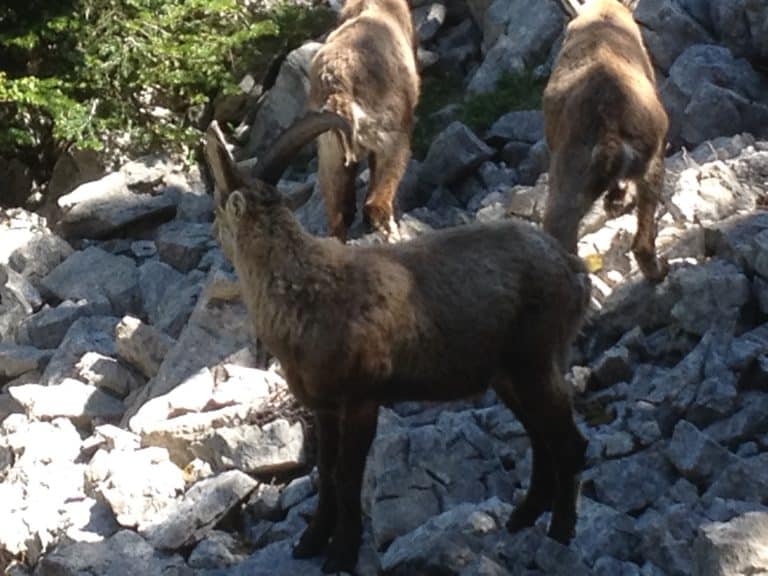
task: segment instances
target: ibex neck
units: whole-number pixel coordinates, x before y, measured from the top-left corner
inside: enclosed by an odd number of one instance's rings
[[[316,238],[306,233],[290,211],[280,206],[275,214],[264,214],[265,221],[251,223],[250,227],[244,226],[238,233],[235,266],[239,275],[244,299],[252,314],[258,337],[263,338],[269,347],[271,341],[285,343],[291,341],[302,328],[293,319],[311,315],[319,303],[337,297],[339,278],[343,275],[344,247],[335,240]],[[279,355],[277,350],[272,352]]]

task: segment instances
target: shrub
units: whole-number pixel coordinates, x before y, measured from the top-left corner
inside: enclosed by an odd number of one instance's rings
[[[50,146],[55,150],[74,144],[80,147],[100,148],[113,141],[135,153],[146,153],[158,148],[185,151],[200,138],[192,120],[195,109],[206,105],[220,93],[237,91],[237,82],[248,71],[257,77],[274,55],[326,30],[334,20],[330,11],[317,8],[281,5],[267,11],[250,7],[244,0],[77,0],[54,2],[31,1],[25,9],[0,7],[0,155],[40,155],[40,150]]]

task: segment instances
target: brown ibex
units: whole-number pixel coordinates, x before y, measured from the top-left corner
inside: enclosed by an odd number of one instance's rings
[[[274,186],[291,157],[311,139],[331,128],[350,136],[351,129],[339,115],[312,112],[283,134],[259,167],[258,179],[248,184],[241,181],[215,125],[208,129],[206,153],[216,181],[216,228],[222,249],[235,266],[256,333],[281,363],[290,389],[301,403],[313,410],[317,425],[320,484],[318,508],[293,551],[298,558],[319,555],[331,540],[323,570],[327,572],[355,568],[361,536],[361,485],[366,456],[375,433],[379,405],[402,400],[450,400],[477,394],[491,386],[527,429],[533,449],[533,468],[529,491],[508,522],[510,531],[530,525],[547,509],[553,509],[549,535],[567,543],[574,534],[579,473],[584,465],[586,442],[574,422],[570,394],[562,378],[572,341],[579,329],[589,293],[589,280],[581,260],[567,253],[554,239],[529,225],[517,222],[467,226],[438,232],[401,244],[364,247],[344,245],[334,239],[314,237],[305,232]]]
[[[653,68],[632,13],[616,0],[589,0],[586,4],[577,8],[578,14],[568,25],[564,42],[543,97],[546,137],[551,151],[549,196],[544,219],[544,229],[560,241],[572,254],[576,252],[579,223],[600,195],[607,190],[604,202],[607,214],[614,216],[624,209],[627,182],[633,182],[636,189],[637,230],[631,246],[639,267],[646,278],[656,282],[664,279],[668,269],[666,262],[657,258],[655,249],[656,231],[655,211],[661,195],[664,172],[664,154],[668,122],[667,115],[658,95]],[[573,11],[571,0],[565,3]]]
[[[420,82],[416,61],[417,41],[407,0],[347,0],[341,13],[340,23],[314,57],[310,71],[309,109],[313,111],[331,111],[343,117],[352,127],[352,134],[346,139],[339,131],[321,134],[318,144],[319,167],[318,178],[326,209],[330,233],[344,242],[356,211],[355,180],[358,162],[367,154],[370,172],[369,192],[363,210],[368,225],[387,234],[394,232],[393,205],[396,192],[409,160],[415,108],[419,96]]]

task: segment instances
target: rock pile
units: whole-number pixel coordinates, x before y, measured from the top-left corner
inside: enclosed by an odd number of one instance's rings
[[[673,141],[694,145],[668,156],[663,206],[659,214],[659,249],[673,264],[669,278],[655,286],[641,280],[629,249],[635,223],[633,215],[607,220],[598,203],[584,223],[578,250],[592,271],[593,293],[589,318],[578,341],[570,374],[580,425],[590,442],[576,540],[568,549],[545,537],[544,523],[510,536],[503,525],[526,486],[532,461],[525,430],[492,394],[451,405],[400,404],[381,409],[377,437],[370,453],[364,489],[365,533],[358,573],[677,575],[754,574],[768,570],[768,260],[768,142],[764,139],[765,79],[749,64],[765,57],[759,8],[749,3],[639,1],[636,16],[645,25],[665,96],[672,94]],[[211,236],[212,204],[202,177],[160,157],[139,159],[60,198],[63,217],[53,225],[21,208],[0,212],[0,518],[0,566],[17,575],[123,574],[284,575],[319,572],[320,562],[292,560],[290,550],[317,501],[309,421],[289,395],[278,365],[261,363],[233,272]],[[443,227],[515,217],[539,222],[547,193],[546,158],[541,113],[533,110],[502,115],[485,135],[448,121],[422,162],[413,161],[400,190],[400,235],[406,239]],[[464,74],[471,91],[493,84],[496,64],[530,67],[547,60],[566,20],[553,0],[534,10],[530,2],[415,2],[423,65]],[[301,70],[313,47],[310,43],[287,58],[253,129],[264,135],[290,121],[278,108],[300,101]],[[317,192],[297,213],[308,230],[321,234],[326,224]],[[295,171],[283,186],[313,181],[314,174]],[[362,234],[358,221],[356,244],[382,241]],[[368,172],[359,176],[361,194]]]

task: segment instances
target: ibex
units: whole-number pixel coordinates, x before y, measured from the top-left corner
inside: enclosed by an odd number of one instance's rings
[[[446,401],[480,393],[491,386],[526,428],[533,448],[533,469],[529,490],[508,521],[510,531],[531,525],[546,509],[553,509],[549,535],[567,544],[574,533],[579,475],[584,463],[586,442],[574,422],[570,395],[563,379],[571,343],[579,329],[589,295],[589,280],[581,260],[567,253],[554,239],[529,225],[511,221],[490,225],[471,225],[435,233],[398,245],[352,246],[307,234],[274,187],[287,163],[305,143],[331,129],[352,137],[352,129],[342,117],[325,112],[309,114],[284,133],[259,165],[257,179],[247,184],[240,178],[215,124],[208,129],[206,152],[216,184],[216,229],[223,251],[234,264],[256,333],[282,365],[289,387],[298,400],[314,412],[318,435],[319,500],[316,512],[293,550],[296,557],[318,556],[329,544],[324,572],[354,569],[362,533],[361,485],[366,457],[376,429],[378,408],[381,404],[406,400]]]
[[[565,40],[543,96],[546,138],[551,151],[549,196],[544,219],[544,229],[560,241],[572,253],[576,252],[579,223],[599,196],[606,191],[604,205],[609,215],[616,215],[624,209],[626,182],[633,182],[636,190],[637,230],[631,247],[641,271],[651,281],[661,281],[669,270],[666,262],[657,258],[655,248],[656,230],[655,213],[663,185],[665,140],[668,128],[668,118],[657,91],[653,68],[643,43],[640,31],[630,11],[616,0],[589,0],[568,25]],[[563,0],[572,11],[574,2]]]
[[[408,0],[347,0],[341,13],[340,23],[314,57],[310,71],[309,109],[313,111],[331,111],[344,118],[352,127],[351,135],[345,138],[339,131],[321,134],[318,144],[319,167],[318,178],[326,209],[330,233],[344,242],[356,211],[355,181],[358,163],[367,153],[370,172],[369,192],[363,210],[368,225],[387,234],[394,232],[393,207],[394,197],[409,160],[415,108],[419,97],[420,83],[415,56],[417,45]]]

